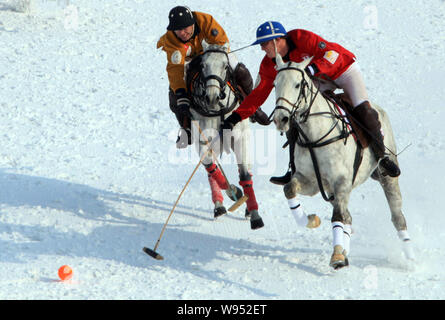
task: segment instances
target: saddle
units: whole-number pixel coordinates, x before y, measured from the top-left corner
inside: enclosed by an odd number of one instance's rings
[[[362,129],[362,125],[358,123],[358,122],[352,115],[353,106],[350,97],[345,93],[338,93],[336,94],[332,91],[326,91],[322,93],[324,97],[334,103],[338,107],[342,109],[345,112],[348,124],[352,127],[352,133],[356,140],[361,146],[364,150],[368,146],[370,142],[368,134]]]

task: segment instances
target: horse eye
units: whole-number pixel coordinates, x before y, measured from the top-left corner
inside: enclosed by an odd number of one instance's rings
[[[297,89],[300,87],[300,83],[299,83],[294,87]]]

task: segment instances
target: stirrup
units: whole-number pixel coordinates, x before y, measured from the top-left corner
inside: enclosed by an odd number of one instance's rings
[[[269,181],[272,183],[279,185],[284,185],[290,182],[292,177],[292,173],[293,172],[289,171],[283,176],[279,177],[271,177]]]
[[[383,169],[384,173],[382,174],[386,174],[385,173],[391,177],[398,177],[401,173],[400,169],[399,168],[396,163],[387,156],[384,156],[379,162],[379,168]]]

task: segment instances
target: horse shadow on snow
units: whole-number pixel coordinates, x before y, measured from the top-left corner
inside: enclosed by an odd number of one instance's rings
[[[87,233],[73,227],[68,231],[64,231],[54,225],[24,225],[9,223],[0,223],[0,234],[20,234],[20,241],[0,239],[0,260],[21,263],[29,263],[29,257],[37,259],[39,255],[61,255],[71,257],[90,257],[114,261],[141,268],[159,267],[159,261],[153,259],[142,252],[142,246],[153,247],[160,234],[164,223],[151,223],[141,219],[125,215],[115,209],[110,203],[119,203],[125,205],[139,205],[147,208],[147,216],[153,214],[150,210],[155,210],[166,218],[174,204],[137,196],[111,192],[80,184],[34,176],[9,173],[0,169],[0,206],[0,213],[9,207],[35,207],[41,210],[52,209],[61,210],[57,214],[72,213],[87,220],[99,221],[104,223]],[[240,286],[255,294],[267,298],[275,295],[254,287],[229,280],[220,270],[210,271],[200,267],[217,260],[237,259],[241,256],[252,258],[268,257],[290,265],[306,272],[321,276],[313,267],[286,261],[286,252],[295,252],[295,248],[289,249],[278,246],[268,246],[246,240],[234,239],[183,230],[183,225],[169,224],[157,251],[167,259],[160,263],[182,272],[188,272],[203,279],[222,282],[231,285]],[[182,214],[213,223],[208,211],[202,210],[208,218],[185,206],[178,206],[174,214]],[[246,233],[254,232],[246,222]],[[242,273],[250,270],[238,270]],[[276,254],[277,250],[283,254]]]

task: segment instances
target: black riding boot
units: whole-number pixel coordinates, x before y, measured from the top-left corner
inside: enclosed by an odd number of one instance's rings
[[[246,66],[242,63],[238,63],[234,71],[235,82],[240,88],[242,92],[243,98],[249,95],[253,89],[253,80],[249,71]],[[269,125],[271,121],[269,121],[267,114],[259,107],[256,111],[250,118],[253,123],[257,122],[261,125]]]
[[[270,178],[270,182],[278,185],[284,185],[290,182],[292,177],[296,170],[294,160],[295,141],[295,135],[297,132],[292,127],[286,134],[288,140],[289,150],[289,165],[288,170],[285,175],[278,177],[272,177]]]
[[[392,160],[389,157],[385,152],[384,139],[381,132],[381,124],[378,118],[378,113],[373,109],[368,101],[365,101],[353,109],[352,114],[358,122],[363,125],[368,132],[367,133],[370,137],[370,147],[379,162],[379,168],[383,169],[383,174],[386,174],[392,177],[396,177],[400,175],[400,170],[397,164]]]
[[[177,100],[175,95],[171,89],[169,91],[169,104],[171,110],[175,115],[180,127],[180,131],[177,138],[176,143],[176,148],[181,149],[186,148],[187,146],[192,144],[191,137],[191,119],[187,117],[180,114],[177,110]]]

